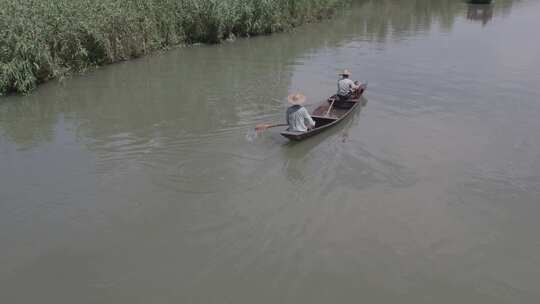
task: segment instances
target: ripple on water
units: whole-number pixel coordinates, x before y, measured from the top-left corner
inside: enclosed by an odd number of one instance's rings
[[[168,164],[159,175],[156,175],[152,182],[158,187],[177,192],[206,194],[223,192],[224,193],[244,191],[260,183],[264,176],[264,170],[259,170],[262,160],[246,156],[215,151],[181,150],[178,158],[170,159],[169,161],[163,162]]]
[[[260,184],[268,173],[267,156],[273,149],[280,148],[275,145],[269,149],[264,141],[259,145],[253,145],[245,140],[246,125],[225,127],[200,134],[187,134],[179,132],[174,137],[160,136],[139,136],[137,140],[130,134],[118,134],[109,137],[108,141],[97,144],[99,172],[106,177],[127,178],[132,174],[138,174],[148,177],[153,185],[160,189],[174,192],[203,194],[240,192]]]

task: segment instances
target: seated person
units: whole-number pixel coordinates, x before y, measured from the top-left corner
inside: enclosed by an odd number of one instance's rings
[[[338,74],[342,77],[338,81],[337,86],[338,90],[337,92],[338,102],[343,102],[351,98],[354,91],[359,90],[357,89],[361,86],[359,85],[358,85],[350,79],[349,80],[350,72],[346,69],[340,74]]]
[[[290,94],[288,97],[288,102],[292,105],[287,109],[286,116],[286,121],[288,125],[288,131],[297,132],[305,132],[309,130],[315,126],[315,121],[311,117],[306,108],[301,105],[306,101],[306,97],[300,93]]]

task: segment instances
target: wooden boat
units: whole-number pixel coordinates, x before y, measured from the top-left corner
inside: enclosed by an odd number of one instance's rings
[[[362,106],[360,98],[367,87],[367,84],[362,84],[354,96],[350,99],[342,103],[338,103],[336,95],[333,95],[315,109],[311,114],[312,117],[316,124],[314,128],[305,132],[282,131],[280,134],[290,140],[296,141],[300,141],[315,135],[337,124],[347,117],[357,108]],[[334,100],[336,100],[329,114],[328,111]]]

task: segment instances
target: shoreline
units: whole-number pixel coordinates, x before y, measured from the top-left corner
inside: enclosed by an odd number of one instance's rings
[[[94,2],[89,0],[59,0],[55,5],[27,0],[16,3],[3,3],[6,7],[0,11],[0,24],[6,29],[0,33],[0,96],[27,94],[43,83],[53,80],[86,73],[99,67],[130,60],[179,48],[209,44],[231,43],[240,38],[246,38],[284,32],[300,26],[330,18],[335,14],[337,8],[345,3],[335,0],[320,1],[314,4],[307,0],[262,2],[258,0],[188,0],[159,2],[152,0],[144,2],[132,1],[127,3],[119,0],[99,0]]]

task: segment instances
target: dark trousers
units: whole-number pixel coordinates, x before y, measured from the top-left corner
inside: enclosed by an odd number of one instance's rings
[[[350,99],[351,99],[352,95],[352,93],[350,93],[346,95],[337,95],[339,103],[340,102],[344,102]]]
[[[337,95],[337,99],[335,102],[334,106],[338,108],[343,107],[346,103],[347,101],[351,99],[352,95],[351,93],[348,94],[344,96],[342,95]]]

